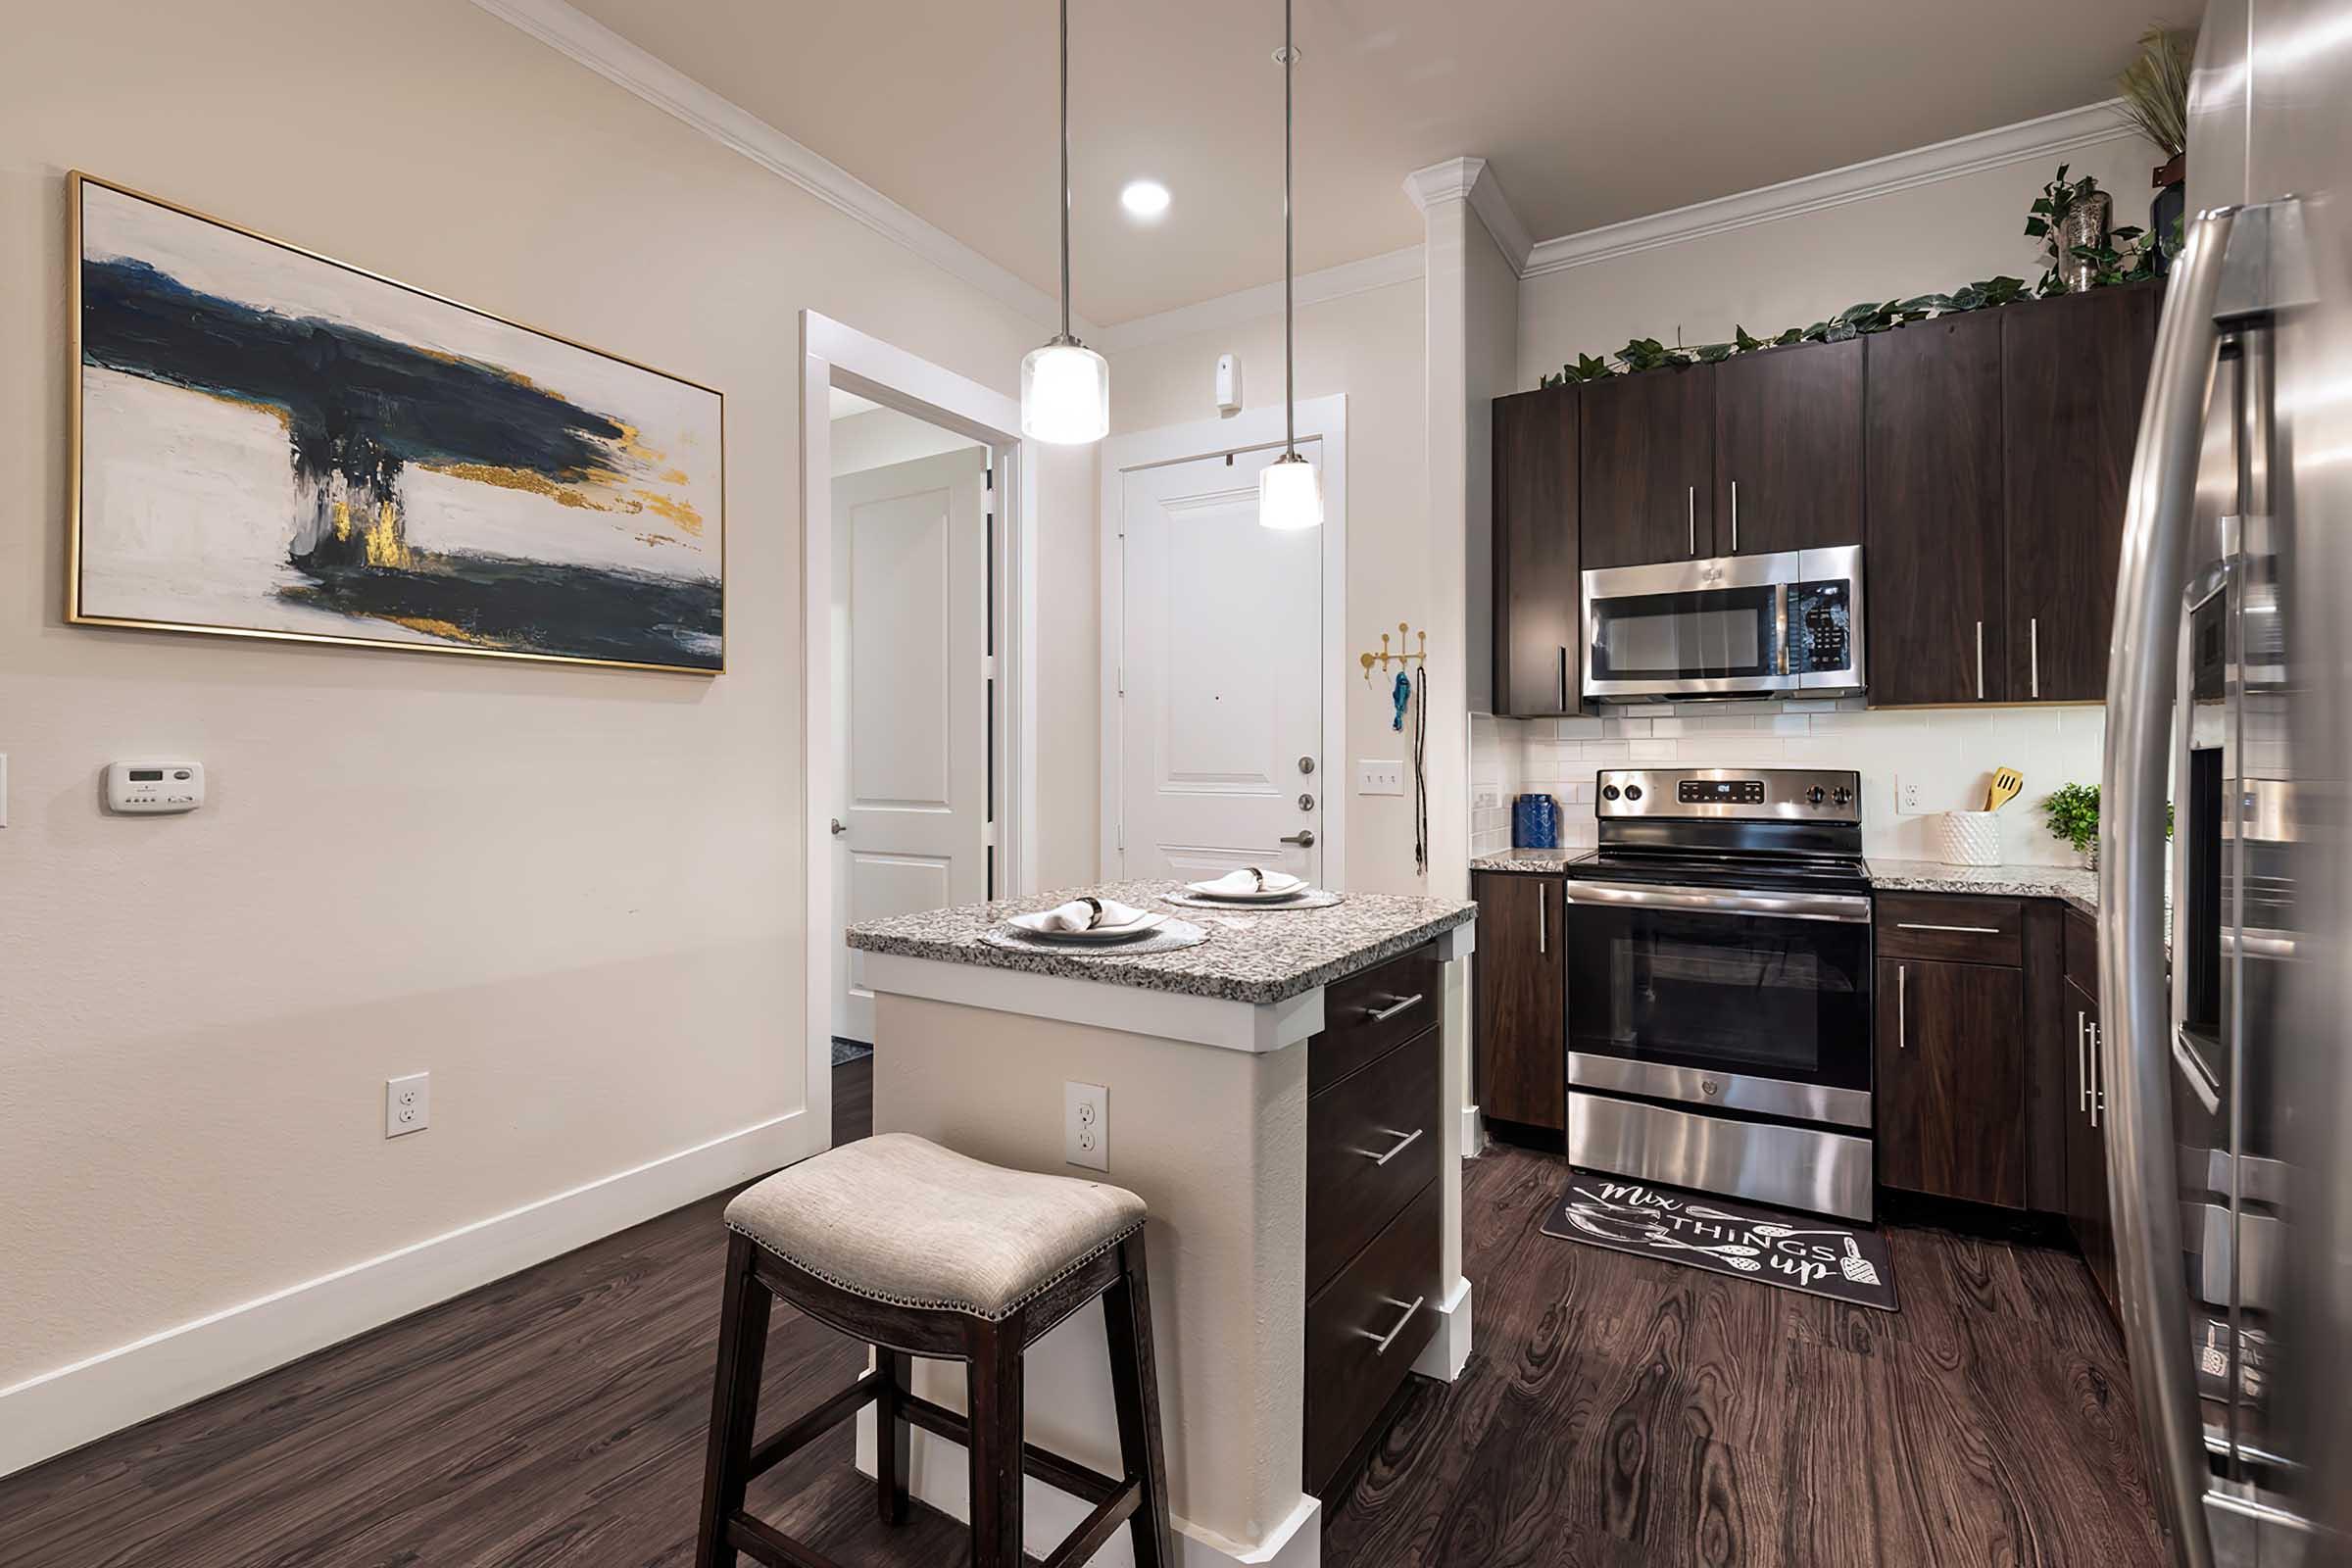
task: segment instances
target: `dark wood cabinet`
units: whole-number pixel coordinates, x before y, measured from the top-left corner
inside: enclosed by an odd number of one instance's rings
[[[1864,341],[1858,338],[1841,343],[1793,345],[1740,356],[1713,367],[1716,555],[1749,555],[1864,543]]]
[[[1580,516],[1582,564],[1585,569],[1689,560],[1716,555],[1713,395],[1717,366],[1648,371],[1588,383],[1579,388],[1581,450]]]
[[[1479,906],[1478,946],[1474,960],[1477,1098],[1483,1115],[1524,1126],[1565,1132],[1565,966],[1562,947],[1563,882],[1559,876],[1490,871],[1475,876],[1473,892]]]
[[[1876,966],[1876,1133],[1881,1182],[1887,1187],[2019,1208],[2025,1201],[2024,1049],[2026,1034],[2024,976],[2016,967],[1881,956]]]
[[[1997,313],[2002,331],[2008,696],[2012,700],[2088,701],[2103,698],[2127,492],[2152,352],[2159,295],[2154,284],[2098,290]]]
[[[1879,705],[2007,701],[2001,446],[2002,313],[1987,312],[1916,323],[1869,338],[1866,432],[1866,654],[1871,703]]]
[[[1578,388],[1561,386],[1495,400],[1493,409],[1494,704],[1496,713],[1514,716],[1554,715],[1579,711],[1579,444]]]

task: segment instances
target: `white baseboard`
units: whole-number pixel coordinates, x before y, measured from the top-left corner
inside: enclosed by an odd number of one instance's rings
[[[1459,1280],[1450,1296],[1439,1305],[1439,1323],[1437,1331],[1411,1368],[1417,1374],[1449,1383],[1457,1381],[1471,1352],[1473,1336],[1472,1286],[1466,1278]]]
[[[1318,1500],[1301,1494],[1288,1515],[1253,1544],[1242,1544],[1172,1515],[1179,1568],[1320,1568],[1321,1518]],[[969,1461],[963,1446],[917,1429],[910,1436],[909,1494],[957,1520],[969,1523]],[[1043,1558],[1078,1527],[1089,1510],[1080,1500],[1025,1477],[1023,1502],[1024,1545],[1028,1552]],[[856,1467],[870,1478],[875,1468],[875,1412],[870,1404],[858,1413]],[[1134,1568],[1129,1533],[1121,1529],[1093,1558],[1089,1568]]]
[[[1474,1104],[1463,1107],[1461,1113],[1461,1150],[1464,1158],[1477,1158],[1483,1153],[1486,1143],[1480,1107]]]
[[[0,1477],[12,1473],[591,1242],[809,1153],[797,1110],[171,1328],[0,1390]]]

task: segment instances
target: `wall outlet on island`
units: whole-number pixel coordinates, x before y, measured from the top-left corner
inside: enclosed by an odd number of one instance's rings
[[[1065,1081],[1065,1162],[1106,1172],[1107,1168],[1107,1089],[1102,1086]]]
[[[1923,814],[1926,809],[1924,802],[1924,786],[1918,781],[1898,777],[1895,782],[1896,809],[1897,814]]]
[[[389,1139],[423,1130],[429,1125],[430,1107],[429,1073],[418,1073],[386,1080],[385,1137]]]

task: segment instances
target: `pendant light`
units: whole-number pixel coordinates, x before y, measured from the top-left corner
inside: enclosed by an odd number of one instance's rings
[[[1108,428],[1107,364],[1101,355],[1085,347],[1070,331],[1070,218],[1072,201],[1069,151],[1068,0],[1060,0],[1060,94],[1062,208],[1060,237],[1061,278],[1061,332],[1023,358],[1021,387],[1022,434],[1048,443],[1077,445],[1101,441]]]
[[[1293,252],[1292,139],[1293,113],[1292,74],[1297,53],[1292,41],[1292,0],[1284,0],[1284,42],[1280,56],[1284,76],[1285,148],[1284,172],[1285,277],[1286,452],[1261,471],[1259,523],[1270,529],[1294,530],[1317,527],[1323,520],[1322,498],[1317,470],[1296,448],[1294,259]]]

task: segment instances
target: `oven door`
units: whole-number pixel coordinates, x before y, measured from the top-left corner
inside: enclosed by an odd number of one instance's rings
[[[1802,683],[1789,659],[1788,587],[1802,578],[1798,553],[1592,570],[1582,577],[1583,614],[1587,637],[1583,691],[1596,700],[1639,700],[1796,692]]]
[[[1569,1085],[1784,1119],[1868,1129],[1871,1125],[1871,906],[1867,897],[1573,881],[1565,884]]]

